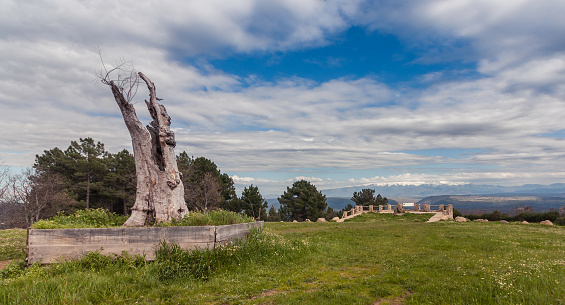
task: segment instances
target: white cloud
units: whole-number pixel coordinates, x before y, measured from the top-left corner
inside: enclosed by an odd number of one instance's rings
[[[249,177],[240,177],[236,175],[231,176],[235,183],[242,184],[264,183],[272,183],[277,182],[277,181],[265,179]]]
[[[565,39],[563,35],[565,4],[549,1],[384,1],[373,7],[367,1],[294,1],[163,1],[156,5],[143,1],[104,1],[91,2],[77,1],[7,1],[0,12],[0,83],[0,105],[5,119],[0,122],[0,158],[10,165],[31,165],[35,154],[54,147],[66,148],[71,140],[89,136],[105,143],[108,150],[116,151],[130,146],[129,136],[107,87],[95,83],[94,72],[101,66],[93,48],[100,46],[108,64],[116,64],[115,56],[124,56],[153,80],[172,118],[178,141],[178,150],[213,159],[225,172],[238,172],[232,177],[241,185],[254,183],[280,189],[288,182],[287,177],[276,180],[255,178],[244,173],[267,171],[287,173],[302,168],[362,170],[456,163],[465,168],[477,164],[488,168],[477,173],[430,176],[416,174],[369,178],[365,181],[417,183],[421,181],[446,181],[450,183],[504,179],[511,181],[563,179],[564,141],[540,135],[564,130],[562,120],[565,115]],[[340,78],[321,83],[297,77],[267,82],[252,76],[244,79],[216,70],[204,61],[197,62],[198,69],[179,60],[192,55],[220,56],[229,52],[284,51],[328,44],[335,33],[345,30],[354,23],[399,36],[425,57],[448,56],[477,61],[480,78],[441,82],[444,71],[421,76],[426,88],[392,88],[372,77]],[[418,154],[422,149],[476,149],[473,153],[455,160],[447,156]],[[365,183],[358,179],[346,182],[313,173],[311,177],[303,177],[323,188],[354,183]],[[137,97],[137,110],[143,122],[149,122],[142,100],[147,94],[142,87]],[[443,53],[434,53],[437,48],[448,49]]]
[[[324,182],[324,179],[317,177],[310,177],[302,176],[298,176],[291,179],[289,179],[285,182],[292,183],[297,181],[304,180],[312,183],[323,182]]]

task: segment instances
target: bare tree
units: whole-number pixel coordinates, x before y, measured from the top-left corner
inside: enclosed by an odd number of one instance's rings
[[[188,201],[192,208],[200,210],[205,214],[219,207],[221,199],[221,190],[219,182],[216,176],[212,173],[209,172],[204,175],[203,179],[191,187],[188,191]]]
[[[157,102],[156,89],[154,83],[141,72],[136,72],[131,65],[124,63],[108,71],[102,62],[104,69],[99,76],[102,83],[109,86],[119,107],[131,137],[136,167],[137,182],[135,203],[132,209],[132,214],[123,226],[142,226],[147,222],[158,222],[182,218],[188,213],[184,197],[184,189],[181,181],[174,150],[176,143],[174,133],[170,129],[171,120],[164,106]],[[145,100],[146,105],[153,120],[148,126],[144,127],[137,117],[134,107],[131,102],[137,91],[141,79],[146,84],[149,91],[149,101]]]
[[[1,164],[0,165],[0,203],[4,202],[6,191],[7,191],[9,186],[10,172],[8,166]]]
[[[32,168],[25,170],[20,174],[10,176],[9,186],[7,192],[10,203],[15,207],[14,216],[18,217],[23,217],[28,228],[35,222],[41,219],[47,209],[56,205],[57,207],[67,202],[71,201],[64,192],[65,186],[61,177],[55,173],[39,172]]]
[[[23,226],[23,221],[20,225],[20,222],[17,218],[17,208],[15,204],[13,204],[9,195],[10,184],[11,180],[10,171],[8,166],[1,164],[0,167],[0,229],[10,228],[18,226]]]

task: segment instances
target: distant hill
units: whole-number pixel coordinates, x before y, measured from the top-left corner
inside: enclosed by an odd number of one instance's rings
[[[565,193],[557,194],[524,193],[518,194],[506,193],[508,194],[476,195],[451,195],[433,196],[422,199],[417,203],[434,205],[443,204],[453,204],[454,208],[465,214],[476,214],[489,213],[495,210],[510,214],[512,214],[517,208],[530,207],[536,212],[545,212],[551,209],[558,209],[565,205]]]

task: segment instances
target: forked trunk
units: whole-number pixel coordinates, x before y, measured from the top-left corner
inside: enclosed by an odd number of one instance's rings
[[[145,129],[141,124],[131,103],[127,101],[119,87],[115,85],[113,81],[109,82],[116,101],[120,108],[126,125],[131,136],[136,167],[137,185],[136,198],[130,218],[125,222],[123,226],[142,226],[147,222],[159,222],[182,218],[188,213],[186,204],[184,200],[184,188],[181,181],[174,151],[176,144],[174,134],[170,129],[170,119],[164,106],[160,105],[157,101],[154,84],[140,71],[138,76],[146,83],[149,90],[150,99],[145,101],[153,121]]]

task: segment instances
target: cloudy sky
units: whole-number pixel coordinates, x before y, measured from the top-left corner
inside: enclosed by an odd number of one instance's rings
[[[0,122],[0,158],[4,164],[20,168],[32,165],[36,154],[55,147],[66,148],[71,142],[85,136],[103,142],[110,153],[131,147],[131,140],[109,89],[96,81],[96,72],[102,68],[96,49],[100,49],[108,68],[125,59],[153,80],[171,118],[178,142],[177,151],[209,158],[235,179],[239,193],[245,185],[256,184],[264,195],[279,194],[296,179],[307,179],[321,189],[376,183],[480,183],[505,185],[565,183],[565,1],[548,0],[447,0],[366,1],[358,0],[190,0],[186,1],[102,0],[0,0],[0,102],[3,118]],[[148,92],[140,91],[134,100],[142,122],[150,122],[143,101]]]

